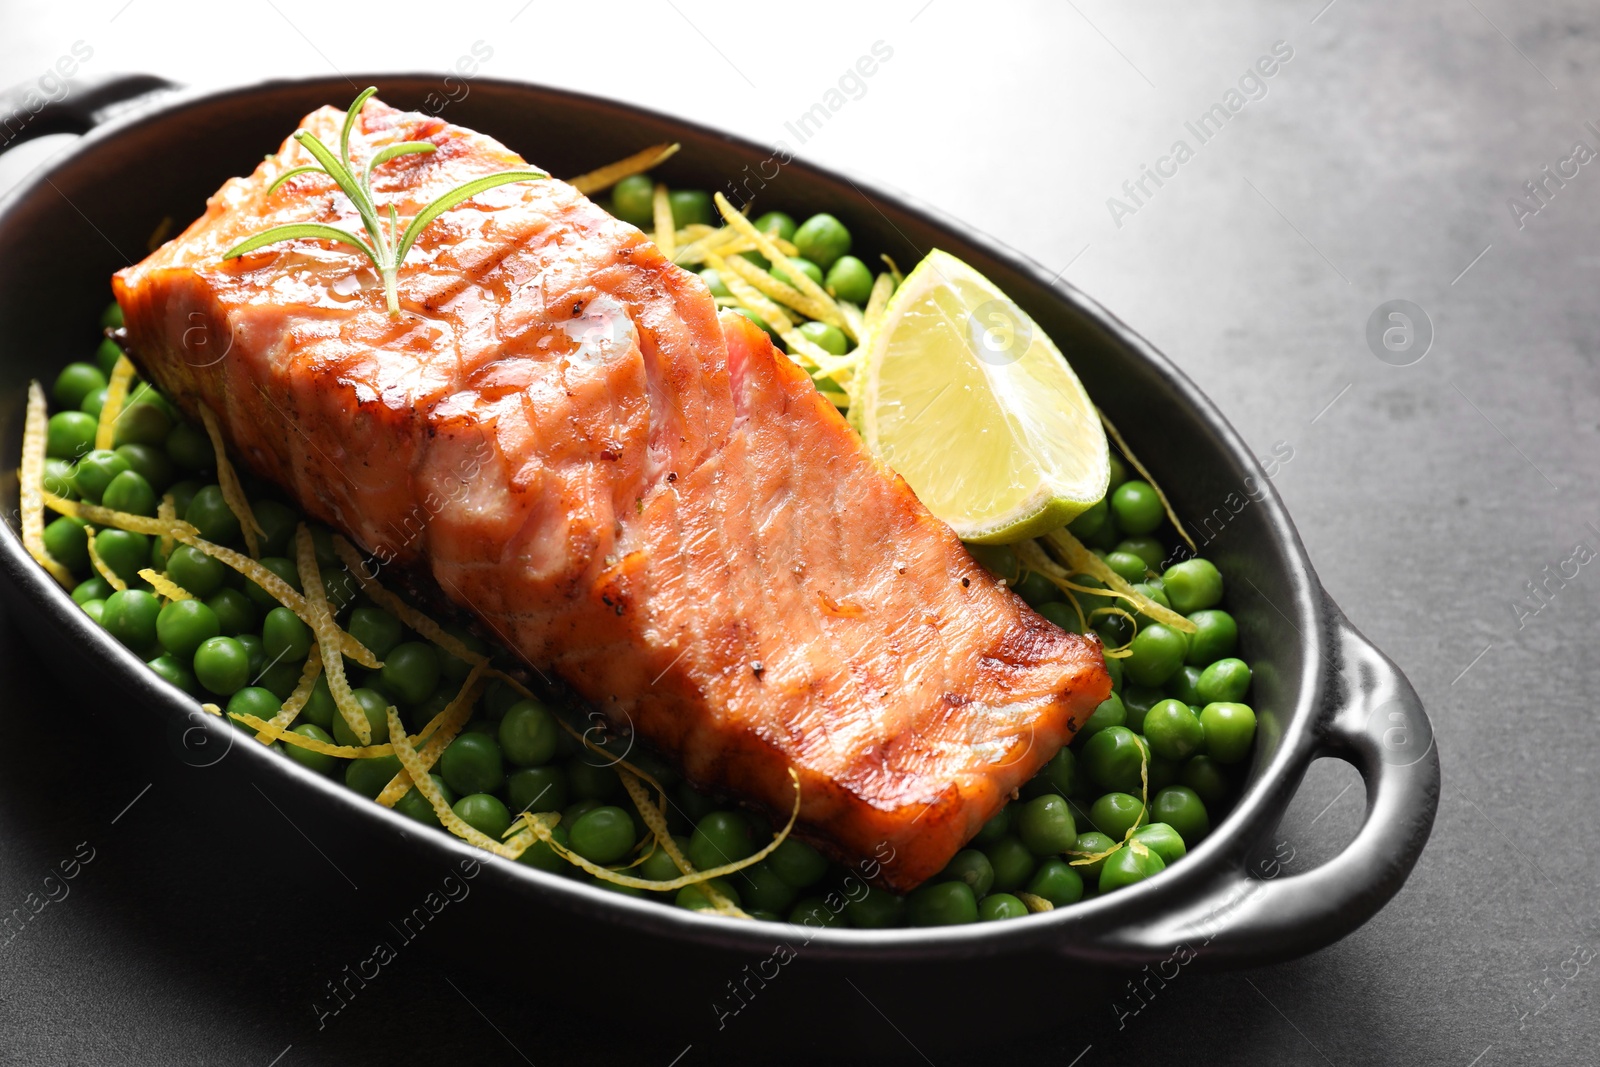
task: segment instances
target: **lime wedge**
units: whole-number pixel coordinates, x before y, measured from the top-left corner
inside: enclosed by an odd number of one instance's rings
[[[1105,496],[1109,478],[1108,444],[1093,404],[1059,350],[1033,321],[989,280],[956,257],[935,249],[904,279],[868,338],[861,392],[860,427],[868,446],[906,480],[923,504],[968,542],[1012,544],[1065,524]]]

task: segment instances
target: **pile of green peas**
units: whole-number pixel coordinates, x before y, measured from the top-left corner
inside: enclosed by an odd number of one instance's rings
[[[758,231],[793,243],[799,255],[791,259],[794,266],[836,299],[862,307],[868,301],[875,279],[872,270],[859,258],[851,254],[852,236],[842,222],[831,214],[818,213],[800,222],[782,211],[770,211],[752,220]],[[613,216],[649,232],[653,227],[653,181],[647,173],[624,178],[613,188],[608,207]],[[715,225],[720,223],[711,195],[703,190],[670,190],[668,196],[676,229],[695,224]],[[808,319],[795,327],[800,334],[831,355],[844,355],[852,345],[844,332],[832,324]],[[716,269],[708,267],[698,272],[718,301],[749,319],[769,334],[774,344],[783,347],[785,343],[760,315],[734,304],[733,296]],[[780,281],[793,285],[790,278],[757,251],[738,253]],[[804,318],[797,312],[790,312],[792,318]]]
[[[1252,748],[1256,715],[1246,702],[1252,669],[1237,656],[1238,625],[1222,606],[1223,578],[1211,562],[1195,557],[1165,567],[1164,511],[1156,492],[1113,456],[1109,495],[1077,518],[1069,528],[1140,592],[1195,622],[1193,636],[1153,621],[1106,614],[1088,619],[1109,648],[1128,644],[1127,658],[1106,660],[1114,688],[1080,730],[935,878],[904,897],[869,885],[801,840],[788,838],[765,859],[711,883],[755,919],[854,928],[942,925],[1020,917],[1028,912],[1021,893],[1064,907],[1151,877],[1202,840],[1236,795],[1238,770]],[[192,547],[109,527],[94,532],[96,554],[128,587],[118,591],[91,569],[85,523],[60,515],[44,527],[45,548],[79,579],[71,596],[87,614],[163,679],[196,698],[221,703],[227,713],[270,719],[298,684],[314,639],[309,626],[254,582]],[[462,731],[444,750],[431,777],[461,820],[498,839],[521,811],[561,813],[554,839],[594,864],[624,865],[645,854],[629,874],[657,882],[680,876],[629,800],[609,757],[580,745],[557,723],[557,710],[496,680],[483,691]],[[49,492],[140,515],[154,515],[164,493],[208,541],[242,550],[243,534],[215,479],[216,462],[208,437],[147,383],[132,388],[109,450],[93,448],[98,417],[120,349],[108,338],[89,361],[67,364],[53,384],[44,481]],[[346,665],[374,745],[388,741],[387,706],[396,706],[407,729],[415,733],[457,696],[470,666],[366,598],[334,552],[330,529],[308,524],[335,619],[383,663],[374,671]],[[692,789],[671,767],[644,750],[617,751],[668,789],[668,827],[697,870],[745,860],[772,840],[765,821]],[[293,538],[302,516],[269,486],[244,478],[246,490],[262,528],[260,563],[298,590]],[[373,799],[401,769],[396,756],[346,759],[280,742],[271,747]],[[699,884],[657,893],[596,879],[541,842],[523,852],[518,862],[603,888],[696,911],[715,907]],[[1078,612],[1044,576],[1019,571],[1009,550],[989,548],[979,556],[1048,620],[1082,633]],[[326,743],[350,746],[360,743],[337,710],[324,676],[319,678],[292,731]],[[396,812],[445,832],[430,802],[413,787],[395,805]],[[138,572],[147,567],[164,574],[194,598],[163,603]],[[515,660],[463,627],[447,623],[446,632],[511,668]],[[1109,597],[1079,596],[1084,613],[1116,603]],[[114,303],[101,316],[104,329],[122,325]],[[849,247],[848,233],[833,241],[835,267]],[[701,204],[709,221],[709,202],[673,194],[675,203]],[[802,226],[789,239],[827,260],[803,239]],[[629,204],[620,184],[618,212]]]

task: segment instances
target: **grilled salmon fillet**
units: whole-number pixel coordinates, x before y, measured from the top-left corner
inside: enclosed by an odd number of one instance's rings
[[[783,820],[793,806],[795,769],[803,796],[797,833],[884,887],[905,891],[934,874],[1069,737],[1111,689],[1097,642],[1053,627],[981,567],[896,475],[878,463],[802,372],[743,317],[719,313],[703,281],[669,262],[650,240],[557,179],[500,186],[445,213],[425,231],[400,272],[401,318],[391,318],[371,266],[349,247],[312,239],[278,245],[224,263],[225,250],[273,224],[315,221],[360,230],[354,208],[323,174],[299,175],[268,196],[270,182],[311,157],[291,138],[248,177],[229,180],[182,235],[113,279],[132,353],[145,373],[192,415],[204,404],[216,414],[237,458],[382,561],[417,569],[538,670],[553,672],[618,726],[638,732],[692,782]],[[370,100],[357,124],[350,153],[358,165],[389,143],[423,139],[438,150],[387,162],[374,173],[374,200],[409,219],[442,192],[472,177],[526,164],[490,137]],[[336,145],[344,114],[323,107],[301,125]]]

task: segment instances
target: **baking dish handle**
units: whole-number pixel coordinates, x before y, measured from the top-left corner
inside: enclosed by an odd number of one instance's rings
[[[1304,874],[1288,874],[1276,859],[1259,860],[1251,867],[1242,855],[1206,893],[1170,920],[1147,925],[1133,934],[1132,955],[1146,957],[1186,946],[1203,965],[1258,965],[1296,957],[1334,943],[1372,917],[1400,889],[1419,856],[1432,828],[1440,791],[1440,764],[1429,721],[1416,693],[1399,668],[1364,638],[1331,602],[1326,610],[1331,650],[1336,657],[1333,685],[1316,744],[1307,750],[1301,772],[1315,757],[1333,756],[1351,763],[1365,780],[1368,813],[1357,835],[1340,854]]]
[[[176,84],[160,77],[147,74],[115,73],[66,81],[55,78],[53,71],[47,71],[44,76],[0,90],[0,155],[24,141],[50,134],[62,133],[85,134],[110,115],[115,106],[156,92],[178,88]]]

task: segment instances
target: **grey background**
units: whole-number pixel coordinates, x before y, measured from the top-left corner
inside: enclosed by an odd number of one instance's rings
[[[446,69],[480,40],[494,51],[481,70],[632,100],[773,143],[907,190],[1056,268],[1147,336],[1210,393],[1261,456],[1283,441],[1294,454],[1275,479],[1333,598],[1410,676],[1432,715],[1446,779],[1434,837],[1405,890],[1374,920],[1337,946],[1290,964],[1234,975],[1185,975],[1121,1028],[1106,1003],[1065,1004],[1049,1037],[1010,1042],[1007,1019],[978,1019],[994,1062],[1367,1064],[1578,1064],[1600,1060],[1596,969],[1597,920],[1596,737],[1592,692],[1599,572],[1587,565],[1534,615],[1525,584],[1600,539],[1593,489],[1600,418],[1595,301],[1600,162],[1585,165],[1520,226],[1507,201],[1581,141],[1599,150],[1600,11],[1589,4],[1464,0],[1120,4],[819,3],[758,10],[697,0],[581,7],[516,1],[444,10],[278,1],[230,7],[112,0],[75,6],[0,6],[0,83],[35,79],[80,39],[94,49],[84,73],[144,69],[198,85],[334,70]],[[0,619],[0,907],[18,909],[81,840],[97,850],[62,901],[50,904],[0,949],[0,1059],[14,1062],[310,1064],[449,1056],[458,1062],[673,1061],[646,1033],[575,1034],[560,1027],[558,968],[531,960],[529,989],[493,988],[407,958],[323,1032],[305,1006],[325,974],[358,955],[360,920],[383,913],[382,888],[352,889],[308,846],[303,867],[196,871],[182,862],[183,839],[226,833],[295,836],[272,810],[206,811],[178,768],[129,766],[99,744],[95,723],[118,705],[63,706],[33,672],[14,619]],[[1294,52],[1248,105],[1118,227],[1106,202],[1185,131],[1279,40]],[[1360,825],[1363,794],[1348,766],[1317,764],[1283,825],[1297,868],[1334,853]],[[1435,332],[1425,359],[1401,368],[1379,360],[1365,342],[1368,316],[1391,298],[1420,304]],[[803,147],[785,129],[879,39],[894,57]],[[0,160],[5,188],[62,145],[47,140]],[[731,1051],[708,1036],[680,1062],[710,1062]],[[317,939],[283,926],[284,914],[321,926]]]

